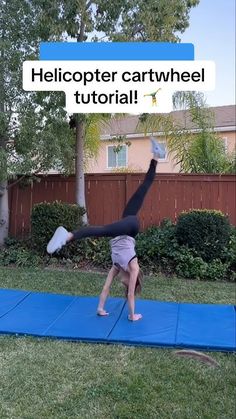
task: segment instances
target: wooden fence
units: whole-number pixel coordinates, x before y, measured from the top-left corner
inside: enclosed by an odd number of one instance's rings
[[[236,226],[236,177],[232,175],[198,175],[176,174],[158,174],[146,198],[140,214],[141,227],[144,229],[151,225],[159,225],[163,218],[168,218],[174,221],[183,210],[196,209],[217,209],[228,215],[232,224]],[[35,183],[31,186],[23,187],[17,184],[9,188],[10,226],[10,235],[23,238],[30,230],[30,216],[32,208],[38,202],[52,202],[56,200],[69,203],[75,203],[75,176],[65,177],[58,175],[51,175],[46,177],[40,176],[40,183]],[[89,221],[91,225],[102,225],[119,219],[126,203],[131,195],[143,179],[144,174],[88,174],[85,179],[86,189],[86,198]]]

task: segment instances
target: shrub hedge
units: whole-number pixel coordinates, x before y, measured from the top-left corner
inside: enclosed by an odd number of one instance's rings
[[[230,238],[231,227],[228,219],[222,212],[213,210],[193,210],[188,212],[184,212],[178,216],[176,227],[176,234],[179,245],[185,245],[192,249],[194,249],[203,260],[208,262],[223,257],[225,247],[228,246]]]
[[[174,274],[186,278],[204,280],[236,280],[236,228],[230,225],[227,217],[217,211],[203,211],[199,210],[181,214],[176,225],[169,220],[164,220],[159,227],[155,226],[148,228],[145,232],[139,233],[136,239],[136,250],[140,265],[147,275],[161,271],[167,274]],[[39,255],[45,254],[46,244],[56,228],[61,224],[69,230],[73,230],[82,224],[81,218],[85,211],[76,205],[69,205],[55,202],[51,204],[46,203],[35,205],[32,214],[32,247],[9,240],[6,247],[0,254],[0,264],[15,264],[19,266],[27,266],[31,263],[37,265],[39,261]],[[80,266],[88,265],[106,269],[111,266],[111,261],[109,243],[109,238],[90,238],[84,240],[72,242],[53,257],[45,256],[44,263],[60,262],[64,264],[68,262]]]
[[[44,253],[48,242],[55,230],[58,226],[63,225],[68,231],[72,231],[82,225],[82,217],[85,213],[85,210],[77,205],[64,203],[56,201],[52,203],[47,203],[45,202],[37,204],[33,207],[31,218],[31,228],[32,240],[35,247],[39,252]]]
[[[30,267],[34,266],[34,267],[42,265],[42,260],[40,256],[30,248],[30,242],[28,241],[17,240],[14,238],[9,238],[5,240],[5,247],[0,249],[0,265],[4,266],[13,265],[20,267]]]

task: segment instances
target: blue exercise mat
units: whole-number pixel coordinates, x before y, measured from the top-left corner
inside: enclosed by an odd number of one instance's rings
[[[136,300],[136,312],[142,314],[143,316],[142,320],[135,322],[127,322],[128,312],[128,308],[127,303],[121,314],[119,321],[108,338],[113,342],[129,343],[134,345],[155,346],[175,346],[176,334],[178,322],[179,303],[162,302],[150,300]]]
[[[235,306],[204,304],[190,304],[186,303],[180,305],[179,316],[179,326],[176,340],[176,344],[183,347],[208,348],[212,348],[218,350],[235,350],[236,342],[235,315]],[[191,343],[189,338],[191,335]]]
[[[1,291],[0,289],[0,318],[5,315],[13,309],[25,299],[30,293],[29,291],[20,291],[22,290],[16,291],[6,289],[2,289]]]
[[[126,300],[119,298],[109,298],[106,305],[109,316],[101,317],[95,315],[99,297],[86,297],[15,290],[0,289],[0,334],[27,335],[58,338],[77,341],[94,342],[119,343],[148,346],[188,348],[210,350],[235,351],[236,347],[235,312],[235,307],[228,305],[197,304],[164,302],[149,300],[136,300],[136,312],[142,313],[143,319],[136,322],[131,322],[127,320],[128,310]]]

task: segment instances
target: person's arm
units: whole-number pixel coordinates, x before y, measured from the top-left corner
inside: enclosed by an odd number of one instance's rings
[[[106,316],[109,314],[104,308],[105,303],[107,298],[109,294],[110,288],[111,285],[113,280],[118,273],[120,271],[114,266],[113,265],[109,272],[106,280],[99,298],[99,302],[97,310],[97,314],[101,316]]]

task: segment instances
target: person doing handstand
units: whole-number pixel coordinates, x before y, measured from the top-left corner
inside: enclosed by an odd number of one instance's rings
[[[135,249],[135,238],[139,231],[139,223],[137,215],[143,203],[145,197],[154,180],[158,158],[163,157],[163,151],[159,144],[153,139],[151,139],[153,156],[151,160],[150,165],[143,182],[129,200],[122,214],[122,219],[114,223],[102,226],[86,226],[72,232],[68,232],[63,226],[58,227],[47,246],[47,252],[51,254],[59,250],[65,245],[71,241],[89,237],[113,237],[110,241],[111,255],[113,265],[109,272],[100,297],[97,312],[98,315],[105,316],[109,314],[104,310],[105,301],[108,295],[111,284],[114,278],[120,273],[121,275],[121,281],[125,286],[127,290],[127,297],[129,309],[129,314],[128,319],[132,321],[136,321],[142,318],[142,314],[135,314],[135,295],[141,288],[141,279],[142,275],[139,267]]]

